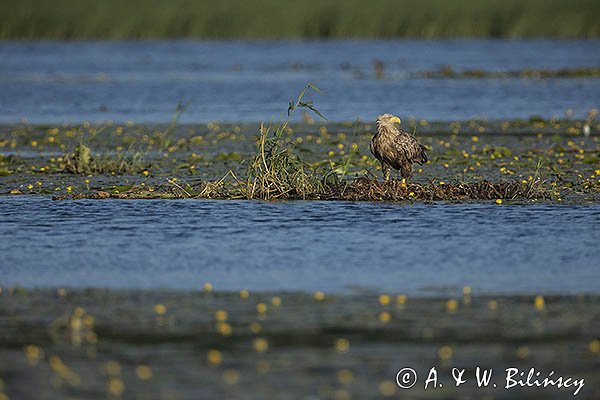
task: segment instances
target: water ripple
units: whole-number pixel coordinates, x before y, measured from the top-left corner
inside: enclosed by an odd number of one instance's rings
[[[416,294],[453,292],[467,284],[483,292],[600,292],[598,265],[600,260],[599,234],[600,206],[500,206],[485,204],[407,205],[331,202],[177,201],[52,201],[46,198],[24,197],[2,197],[0,201],[0,281],[1,285],[50,286],[78,286],[198,288],[207,280],[220,289],[283,290],[313,290],[342,291],[354,286]]]

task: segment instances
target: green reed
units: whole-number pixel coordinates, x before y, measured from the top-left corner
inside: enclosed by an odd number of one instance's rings
[[[600,3],[594,0],[373,0],[367,4],[361,0],[329,0],[294,2],[286,2],[275,0],[222,0],[218,2],[205,0],[174,0],[166,2],[155,0],[132,0],[125,2],[114,0],[97,1],[85,0],[10,0],[0,2],[0,38],[108,39],[159,38],[338,38],[348,37],[379,38],[411,37],[416,38],[486,37],[600,37]]]

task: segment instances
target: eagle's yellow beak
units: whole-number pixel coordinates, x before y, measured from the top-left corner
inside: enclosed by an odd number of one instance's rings
[[[395,116],[390,119],[390,122],[395,123],[401,124],[401,119],[398,117]]]

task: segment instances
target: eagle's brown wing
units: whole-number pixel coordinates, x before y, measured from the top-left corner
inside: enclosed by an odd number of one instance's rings
[[[417,163],[422,164],[428,161],[427,155],[425,152],[426,148],[418,142],[414,136],[405,131],[400,130],[398,135],[394,136],[394,147],[399,157],[411,163]]]

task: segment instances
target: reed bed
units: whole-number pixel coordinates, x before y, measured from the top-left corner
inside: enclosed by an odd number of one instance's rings
[[[51,2],[40,0],[0,1],[0,38],[7,39],[108,39],[195,38],[223,39],[232,38],[254,39],[259,38],[341,38],[346,37],[379,38],[409,37],[414,38],[487,37],[600,37],[600,3],[593,0],[483,0],[373,0],[366,5],[362,0],[328,0],[304,2],[284,2],[273,0],[242,1],[238,0],[207,1],[177,0],[166,2],[155,0],[133,0],[126,2],[111,0],[100,2],[88,0],[55,0]]]
[[[300,93],[297,99],[290,102],[286,119],[278,127],[260,125],[259,135],[256,154],[247,171],[246,196],[249,199],[271,200],[290,197],[306,199],[313,193],[323,192],[324,188],[322,181],[294,151],[294,145],[289,135],[288,126],[291,119],[297,109],[302,108],[310,110],[325,120],[325,117],[310,103],[303,99],[309,90],[318,91],[320,90],[309,83]]]

